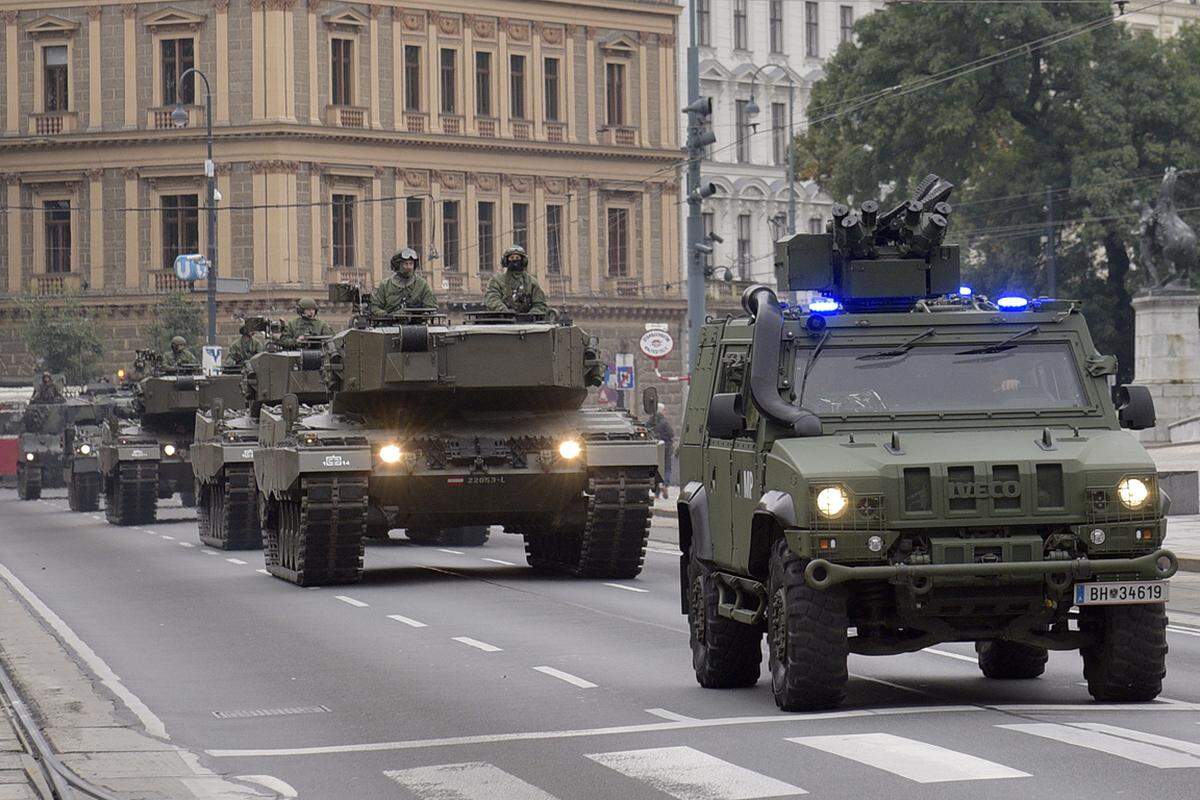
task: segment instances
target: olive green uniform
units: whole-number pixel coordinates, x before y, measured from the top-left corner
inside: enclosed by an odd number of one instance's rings
[[[225,349],[222,361],[222,366],[227,369],[232,368],[239,368],[253,356],[263,351],[263,346],[254,336],[240,336],[232,345]]]
[[[437,300],[430,286],[422,277],[414,275],[407,279],[393,274],[372,292],[370,305],[371,313],[377,315],[395,315],[407,309],[437,308]]]
[[[325,337],[334,335],[334,329],[326,322],[317,318],[309,319],[301,316],[287,323],[278,343],[285,348],[297,347],[301,338],[310,337]]]
[[[169,350],[163,354],[161,361],[162,366],[168,368],[197,367],[200,365],[195,355],[190,351],[186,349],[182,349],[177,353],[173,350]]]
[[[488,310],[501,312],[508,311],[525,314],[545,314],[549,312],[546,295],[536,280],[526,271],[515,271],[509,270],[495,275],[491,278],[485,293],[485,304]]]
[[[48,384],[42,383],[38,383],[33,392],[30,402],[35,403],[51,403],[62,402],[64,398],[57,385],[53,383]]]

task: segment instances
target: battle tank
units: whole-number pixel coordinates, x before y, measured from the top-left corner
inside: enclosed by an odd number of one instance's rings
[[[99,451],[104,435],[105,425],[112,419],[129,416],[132,411],[133,396],[131,387],[104,382],[97,382],[86,387],[80,398],[91,409],[90,413],[81,411],[63,433],[63,455],[62,478],[68,489],[68,506],[73,511],[86,512],[98,510],[101,482]]]
[[[468,314],[465,322],[451,325],[444,316],[412,312],[413,316],[379,319],[360,315],[324,345],[322,375],[333,399],[327,409],[306,409],[291,395],[277,408],[264,408],[254,460],[260,494],[267,569],[275,576],[302,585],[356,582],[362,577],[363,535],[396,527],[421,540],[444,530],[499,524],[524,536],[529,564],[591,577],[631,578],[641,570],[649,524],[650,493],[662,464],[661,445],[624,413],[582,408],[589,385],[597,385],[601,372],[594,344],[570,321],[490,314]]]
[[[279,403],[285,395],[292,394],[306,402],[316,403],[326,399],[326,390],[320,376],[320,353],[318,349],[261,352],[250,359],[242,372],[222,376],[217,380],[236,379],[242,392],[235,402],[219,398],[196,412],[192,462],[196,478],[200,540],[205,544],[220,549],[259,549],[262,545],[258,514],[257,488],[253,466],[253,452],[258,442],[259,413],[264,403]]]

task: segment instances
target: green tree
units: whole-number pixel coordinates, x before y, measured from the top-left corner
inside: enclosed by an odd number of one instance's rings
[[[919,4],[895,6],[864,18],[856,26],[856,42],[841,45],[813,90],[809,115],[817,122],[798,140],[802,173],[837,198],[872,196],[871,187],[895,187],[899,196],[931,170],[957,183],[951,240],[966,245],[965,276],[981,292],[1043,293],[1047,288],[1046,225],[1049,198],[1054,220],[1058,296],[1082,299],[1100,350],[1117,354],[1126,379],[1132,370],[1133,313],[1128,301],[1146,279],[1136,267],[1136,216],[1131,203],[1152,196],[1168,164],[1186,171],[1200,168],[1200,146],[1195,135],[1200,118],[1200,30],[1192,26],[1168,42],[1131,32],[1123,22],[1080,28],[1113,13],[1109,2],[1075,4]],[[1076,31],[1082,33],[1040,49],[1021,48],[1016,57],[916,91],[885,92],[892,86],[910,87],[950,69],[1047,37]],[[1194,205],[1199,180],[1185,176],[1180,182],[1182,208]],[[878,91],[882,99],[862,101]]]
[[[178,292],[167,296],[165,300],[157,306],[154,320],[149,327],[148,332],[149,344],[160,352],[166,352],[170,347],[170,340],[175,336],[182,336],[188,341],[190,350],[198,356],[199,348],[204,330],[204,313],[200,304],[190,300],[185,293]]]
[[[38,369],[63,374],[68,384],[83,384],[99,374],[98,363],[103,349],[96,321],[76,293],[53,296],[31,296],[21,299],[20,304],[27,320],[22,330],[22,339],[27,349],[38,361]]]

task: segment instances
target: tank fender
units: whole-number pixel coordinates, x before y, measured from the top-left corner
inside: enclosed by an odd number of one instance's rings
[[[694,547],[696,557],[701,560],[711,560],[713,556],[713,545],[709,527],[707,495],[703,482],[693,481],[686,484],[681,490],[677,504],[677,512],[680,552],[680,587],[681,613],[687,614],[689,602],[688,596],[690,585],[688,574],[688,564]]]
[[[787,528],[797,526],[793,499],[790,493],[772,489],[762,495],[752,515],[751,538],[748,559],[748,567],[750,574],[759,577],[766,577],[771,549],[778,534]]]

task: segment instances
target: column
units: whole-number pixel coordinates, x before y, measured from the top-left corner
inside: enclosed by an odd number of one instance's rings
[[[677,207],[672,201],[672,197],[669,191],[671,184],[666,182],[660,186],[660,206],[662,221],[661,259],[663,264],[662,277],[664,284],[669,282],[673,284],[678,281],[679,265],[675,259],[675,226],[673,217],[678,217]]]
[[[577,92],[575,66],[575,35],[577,31],[577,26],[567,24],[565,35],[565,72],[566,90],[564,99],[566,106],[566,117],[568,129],[566,139],[572,142],[577,134],[575,97]]]
[[[138,104],[137,75],[136,20],[137,6],[133,4],[128,4],[121,7],[124,19],[123,32],[124,66],[124,127],[132,129],[139,127],[137,118]]]
[[[89,169],[87,173],[89,192],[89,260],[88,285],[94,289],[104,288],[104,219],[103,196],[103,169]]]
[[[586,66],[587,70],[586,81],[587,112],[586,116],[587,128],[587,142],[597,144],[596,116],[597,98],[596,64],[594,38],[596,30],[590,26],[585,26]]]
[[[266,65],[265,74],[265,115],[267,119],[274,121],[286,118],[286,82],[285,33],[285,15],[283,5],[286,0],[272,0],[266,4],[264,33],[267,41],[271,45],[265,48]]]
[[[643,287],[643,291],[661,293],[661,287],[656,287],[651,284],[662,283],[662,277],[654,275],[651,257],[652,220],[651,213],[651,203],[652,197],[648,187],[643,189],[640,196],[641,218],[642,267],[640,272],[639,281]]]
[[[509,117],[510,102],[509,58],[507,49],[508,39],[508,19],[502,17],[498,19],[497,30],[497,62],[495,71],[497,82],[497,92],[499,131],[499,135],[503,137],[511,136]]]
[[[658,138],[660,145],[668,147],[675,145],[679,117],[675,113],[678,105],[675,94],[676,85],[673,65],[674,47],[674,37],[667,34],[660,34],[658,38],[658,46],[660,66],[659,71],[660,106],[662,110],[660,117],[660,126]]]
[[[426,28],[427,34],[426,55],[427,67],[425,81],[428,91],[429,103],[428,110],[430,123],[429,132],[441,132],[440,111],[440,85],[439,56],[437,52],[436,19],[436,12],[427,12],[427,19]]]
[[[408,245],[406,232],[407,212],[405,196],[408,192],[402,168],[395,168],[395,189],[393,194],[397,197],[394,208],[395,220],[395,249],[400,250]],[[420,261],[424,262],[424,256],[422,252]]]
[[[250,0],[251,14],[251,77],[252,121],[261,121],[266,115],[265,82],[266,78],[265,73],[263,45],[265,26],[265,0]]]
[[[498,225],[499,238],[497,242],[497,255],[503,252],[505,248],[514,242],[513,229],[511,190],[511,177],[507,174],[500,174],[500,191]]]
[[[0,11],[0,20],[4,21],[5,31],[5,42],[6,62],[5,71],[7,91],[6,98],[5,131],[9,134],[19,134],[19,112],[20,92],[16,90],[19,86],[18,67],[18,28],[17,24],[18,12],[14,10]]]
[[[384,280],[384,249],[382,219],[383,209],[382,204],[379,200],[382,196],[382,179],[385,168],[377,166],[374,170],[374,174],[371,180],[371,207],[372,237],[374,257],[374,263],[371,269],[376,286]]]
[[[380,96],[379,45],[379,15],[382,7],[373,4],[369,8],[370,99],[370,127],[381,128]]]
[[[283,115],[286,121],[293,122],[297,121],[296,113],[295,14],[293,9],[297,0],[283,0],[282,13],[285,34],[284,38],[285,46],[277,56],[282,62],[281,80],[284,98],[283,107]]]
[[[534,179],[534,196],[530,216],[530,224],[529,237],[531,262],[534,266],[534,274],[544,288],[548,286],[547,279],[546,222],[545,180],[539,176]]]
[[[473,47],[473,33],[474,15],[467,14],[463,16],[462,29],[463,41],[462,60],[464,95],[463,111],[464,121],[463,134],[468,135],[475,134],[475,67]]]
[[[313,284],[319,286],[326,283],[326,274],[322,241],[322,207],[315,204],[321,201],[320,170],[316,164],[310,164],[309,177],[309,191],[310,211],[311,246],[311,280]]]
[[[543,62],[541,46],[543,25],[539,22],[534,22],[531,27],[532,61],[529,68],[530,82],[532,137],[536,139],[545,139],[544,89]]]
[[[218,203],[217,210],[217,248],[218,270],[219,274],[229,277],[233,277],[232,240],[232,213],[228,207],[234,204],[231,183],[231,165],[227,162],[217,165],[217,185],[219,193],[224,200]]]
[[[140,290],[140,240],[139,236],[140,220],[140,212],[133,210],[126,210],[124,214],[125,222],[125,289],[130,290]],[[124,205],[128,209],[139,207],[138,187],[139,183],[136,169],[127,169],[124,173]]]
[[[638,52],[638,89],[639,101],[638,140],[641,146],[648,146],[650,142],[649,133],[649,95],[650,89],[648,73],[649,69],[649,60],[647,56],[646,34],[635,33],[639,41]],[[664,108],[662,114],[666,113],[668,109]]]
[[[322,111],[319,107],[319,77],[317,47],[317,16],[319,0],[310,0],[307,15],[309,91],[309,112],[310,122],[315,125],[320,125],[322,118]]]
[[[88,53],[89,75],[88,87],[89,91],[87,130],[94,131],[101,129],[103,124],[101,81],[102,61],[101,57],[100,28],[102,6],[91,6],[87,8],[88,24]]]
[[[567,291],[571,292],[579,285],[577,277],[580,266],[580,256],[577,229],[582,214],[579,195],[580,185],[576,179],[569,179],[567,201],[564,206],[562,228],[562,242],[563,254],[562,277],[566,281]]]
[[[270,278],[268,266],[268,245],[269,225],[267,209],[263,207],[267,201],[267,177],[265,171],[265,164],[256,161],[252,165],[252,203],[255,207],[252,212],[253,268],[253,285],[260,286],[267,284]]]
[[[479,248],[477,188],[474,174],[468,172],[464,175],[465,189],[464,228],[464,251],[467,255],[463,261],[463,267],[465,279],[464,290],[467,294],[476,295],[480,292],[478,266],[480,254]]]
[[[404,103],[404,84],[403,80],[404,46],[402,13],[399,7],[392,7],[392,37],[393,91],[393,120],[394,130],[399,131],[404,129],[403,119]],[[397,195],[402,193],[398,190],[402,185],[402,174],[397,170]],[[398,239],[402,234],[402,229],[398,227]]]
[[[299,163],[290,163],[285,174],[286,195],[284,202],[290,206],[286,209],[287,221],[287,234],[286,232],[288,261],[287,269],[288,281],[294,283],[303,283],[299,246],[299,217],[302,210],[294,204],[298,201],[298,181],[297,172],[299,168]]]
[[[291,266],[288,262],[289,254],[289,227],[288,212],[294,209],[274,207],[266,209],[266,227],[265,236],[259,236],[266,244],[266,261],[265,266],[267,283],[287,282],[290,278]],[[288,203],[286,174],[280,171],[280,166],[271,165],[264,176],[266,193],[265,200],[267,204],[277,206]]]
[[[214,0],[215,22],[215,49],[216,55],[214,87],[215,95],[214,124],[226,125],[230,122],[228,77],[229,73],[228,9],[230,0]]]
[[[589,180],[588,185],[589,208],[588,219],[589,257],[590,283],[593,294],[599,294],[601,290],[600,266],[602,261],[599,251],[599,235],[598,228],[600,211],[598,182]]]
[[[6,202],[9,209],[7,215],[8,275],[8,293],[17,293],[24,290],[22,283],[22,240],[21,233],[23,213],[20,208],[21,204],[19,177],[15,174],[4,175],[6,186]],[[8,31],[14,30],[16,24],[8,23]]]
[[[440,226],[436,223],[440,217],[441,187],[438,173],[434,170],[429,170],[430,197],[429,208],[424,220],[424,240],[428,245],[436,248],[440,255],[439,260],[429,260],[431,286],[436,292],[442,289],[442,281],[444,258],[444,244],[440,239]]]

